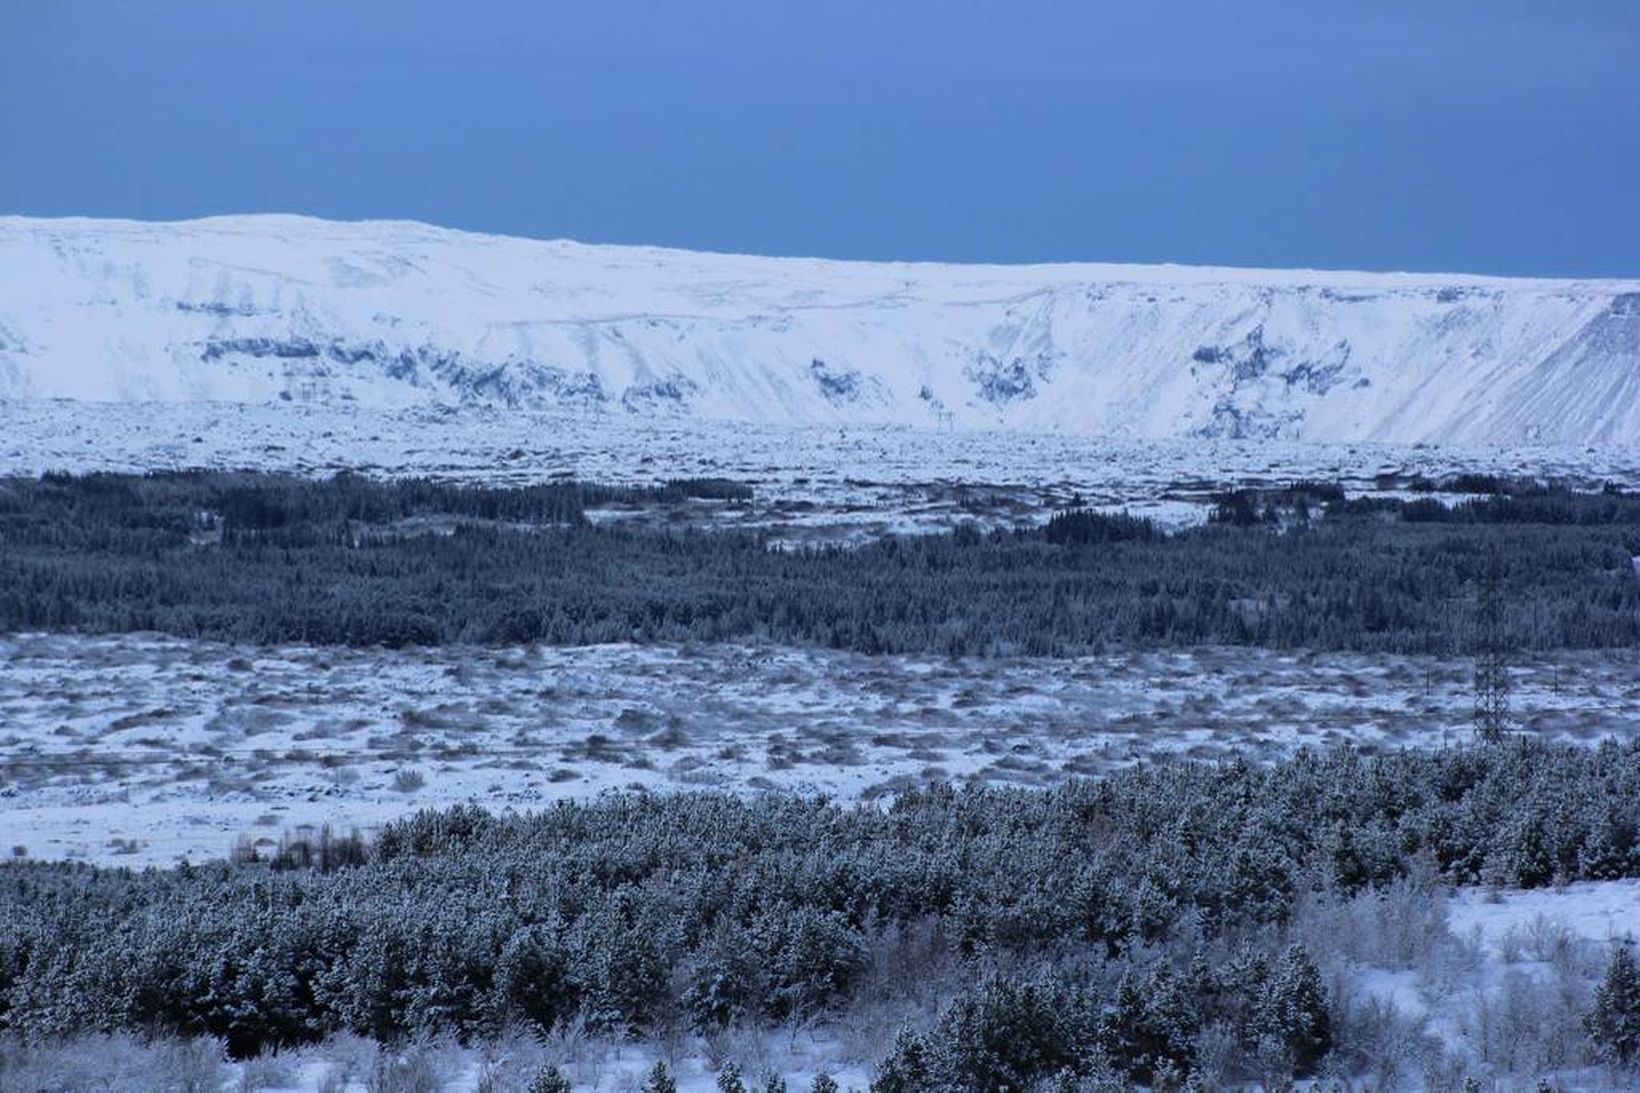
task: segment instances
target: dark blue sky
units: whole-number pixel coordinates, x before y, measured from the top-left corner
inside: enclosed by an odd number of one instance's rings
[[[340,218],[399,217],[511,234],[837,257],[1021,261],[1076,259],[1586,275],[1640,275],[1640,3],[1635,0],[1128,0],[1118,5],[1089,0],[582,0],[576,3],[328,0],[261,2],[0,2],[0,212],[170,218],[243,211],[292,211]]]

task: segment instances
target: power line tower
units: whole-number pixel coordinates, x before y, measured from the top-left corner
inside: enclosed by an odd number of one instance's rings
[[[1501,564],[1495,552],[1489,558],[1478,585],[1473,639],[1475,665],[1473,718],[1476,737],[1487,744],[1500,741],[1506,733],[1510,717],[1510,682],[1507,663],[1507,643],[1502,617]]]

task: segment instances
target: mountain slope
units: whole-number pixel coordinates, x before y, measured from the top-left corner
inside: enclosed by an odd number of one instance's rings
[[[404,222],[335,223],[287,216],[243,216],[178,223],[0,218],[0,399],[304,401],[375,406],[470,402],[628,414],[680,414],[763,422],[900,422],[1134,436],[1273,436],[1341,441],[1619,443],[1640,442],[1640,283],[1072,264],[1017,267],[842,262],[736,256],[473,235]]]

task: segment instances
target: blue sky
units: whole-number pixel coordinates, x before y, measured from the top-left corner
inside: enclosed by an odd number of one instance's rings
[[[599,0],[579,3],[286,0],[275,2],[0,0],[0,212],[174,219],[223,212],[292,211],[339,218],[404,217],[482,231],[754,252],[876,258],[1018,261],[1077,259],[1581,275],[1640,275],[1640,4],[1632,0],[1244,0],[1010,1],[938,0]]]

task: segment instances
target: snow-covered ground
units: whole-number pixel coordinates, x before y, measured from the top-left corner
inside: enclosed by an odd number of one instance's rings
[[[754,257],[476,235],[407,222],[338,223],[291,216],[237,216],[178,223],[0,217],[0,397],[189,402],[208,399],[396,407],[444,401],[645,418],[680,416],[781,424],[904,423],[1137,437],[1274,436],[1324,441],[1633,443],[1640,435],[1640,282],[1092,264],[972,266]]]
[[[480,408],[381,410],[359,408],[211,403],[142,404],[0,400],[0,474],[35,475],[49,470],[138,472],[191,467],[258,469],[324,476],[344,470],[384,476],[428,476],[461,481],[514,485],[570,477],[604,483],[654,483],[681,477],[722,477],[751,484],[755,502],[718,516],[795,541],[942,528],[966,519],[1007,526],[1040,522],[1057,506],[1078,502],[1150,516],[1171,527],[1203,519],[1208,493],[1231,486],[1279,484],[1301,479],[1339,481],[1354,493],[1391,493],[1415,475],[1434,480],[1460,471],[1561,479],[1592,489],[1607,481],[1640,487],[1640,447],[1492,447],[1307,443],[1242,440],[1113,440],[1050,432],[957,431],[899,426],[771,426],[677,419],[662,421]]]
[[[16,1084],[15,1089],[151,1091],[181,1089],[218,1089],[225,1093],[377,1093],[380,1089],[451,1093],[522,1093],[544,1065],[556,1065],[579,1093],[639,1093],[647,1073],[657,1061],[664,1062],[681,1093],[715,1093],[721,1062],[731,1060],[741,1067],[748,1086],[761,1091],[764,1075],[782,1077],[790,1093],[808,1093],[816,1074],[828,1073],[848,1093],[861,1093],[869,1087],[871,1063],[862,1061],[862,1050],[874,1056],[884,1050],[884,1029],[855,1029],[838,1024],[716,1033],[709,1038],[686,1033],[663,1043],[592,1037],[563,1027],[543,1039],[523,1032],[466,1047],[449,1040],[383,1046],[357,1037],[338,1037],[317,1045],[292,1048],[247,1062],[224,1062],[220,1043],[210,1041],[144,1043],[129,1037],[83,1037],[60,1044],[47,1041],[13,1049],[19,1062],[19,1083],[37,1075],[42,1084]]]
[[[816,1074],[827,1073],[845,1090],[864,1092],[870,1083],[870,1068],[838,1037],[836,1028],[810,1028],[721,1034],[712,1045],[699,1035],[680,1036],[676,1043],[662,1044],[557,1036],[544,1044],[525,1037],[467,1050],[449,1042],[393,1050],[394,1058],[436,1078],[432,1086],[444,1093],[478,1093],[484,1089],[522,1090],[543,1064],[553,1062],[578,1090],[590,1093],[638,1093],[649,1069],[658,1061],[665,1063],[680,1093],[717,1093],[718,1055],[737,1059],[750,1085],[764,1073],[782,1076],[790,1093],[807,1093]],[[372,1065],[383,1049],[364,1041],[344,1040],[232,1068],[236,1080],[262,1093],[310,1093],[330,1089],[338,1093],[369,1093]]]
[[[730,646],[368,650],[306,647],[244,648],[142,635],[0,637],[0,849],[23,847],[30,856],[138,864],[223,856],[242,835],[269,845],[299,825],[367,828],[421,807],[473,800],[494,808],[532,809],[556,799],[631,788],[817,792],[864,800],[933,778],[1033,786],[1168,757],[1269,759],[1304,745],[1435,746],[1467,737],[1471,699],[1468,662],[1384,656],[1287,654],[1235,648],[1149,652],[1060,660],[881,657],[784,647]],[[1513,699],[1524,730],[1553,740],[1627,739],[1640,723],[1640,666],[1621,654],[1568,654],[1517,668]]]
[[[1362,1035],[1387,1028],[1386,1013],[1402,1024],[1399,1032],[1375,1037],[1373,1062],[1402,1062],[1419,1053],[1415,1042],[1426,1039],[1444,1051],[1449,1064],[1404,1088],[1443,1087],[1466,1075],[1497,1082],[1482,1088],[1531,1091],[1545,1078],[1555,1090],[1635,1089],[1635,1074],[1591,1065],[1582,1019],[1615,942],[1640,937],[1640,881],[1622,880],[1531,890],[1464,889],[1431,899],[1399,885],[1340,906],[1302,906],[1295,927],[1315,952],[1328,954],[1333,990],[1345,1012],[1354,1011]]]
[[[1575,883],[1556,888],[1521,891],[1466,890],[1454,897],[1449,908],[1449,927],[1461,937],[1473,937],[1495,956],[1520,958],[1516,954],[1533,940],[1562,928],[1569,936],[1606,944],[1626,938],[1640,940],[1640,880],[1626,880]]]

